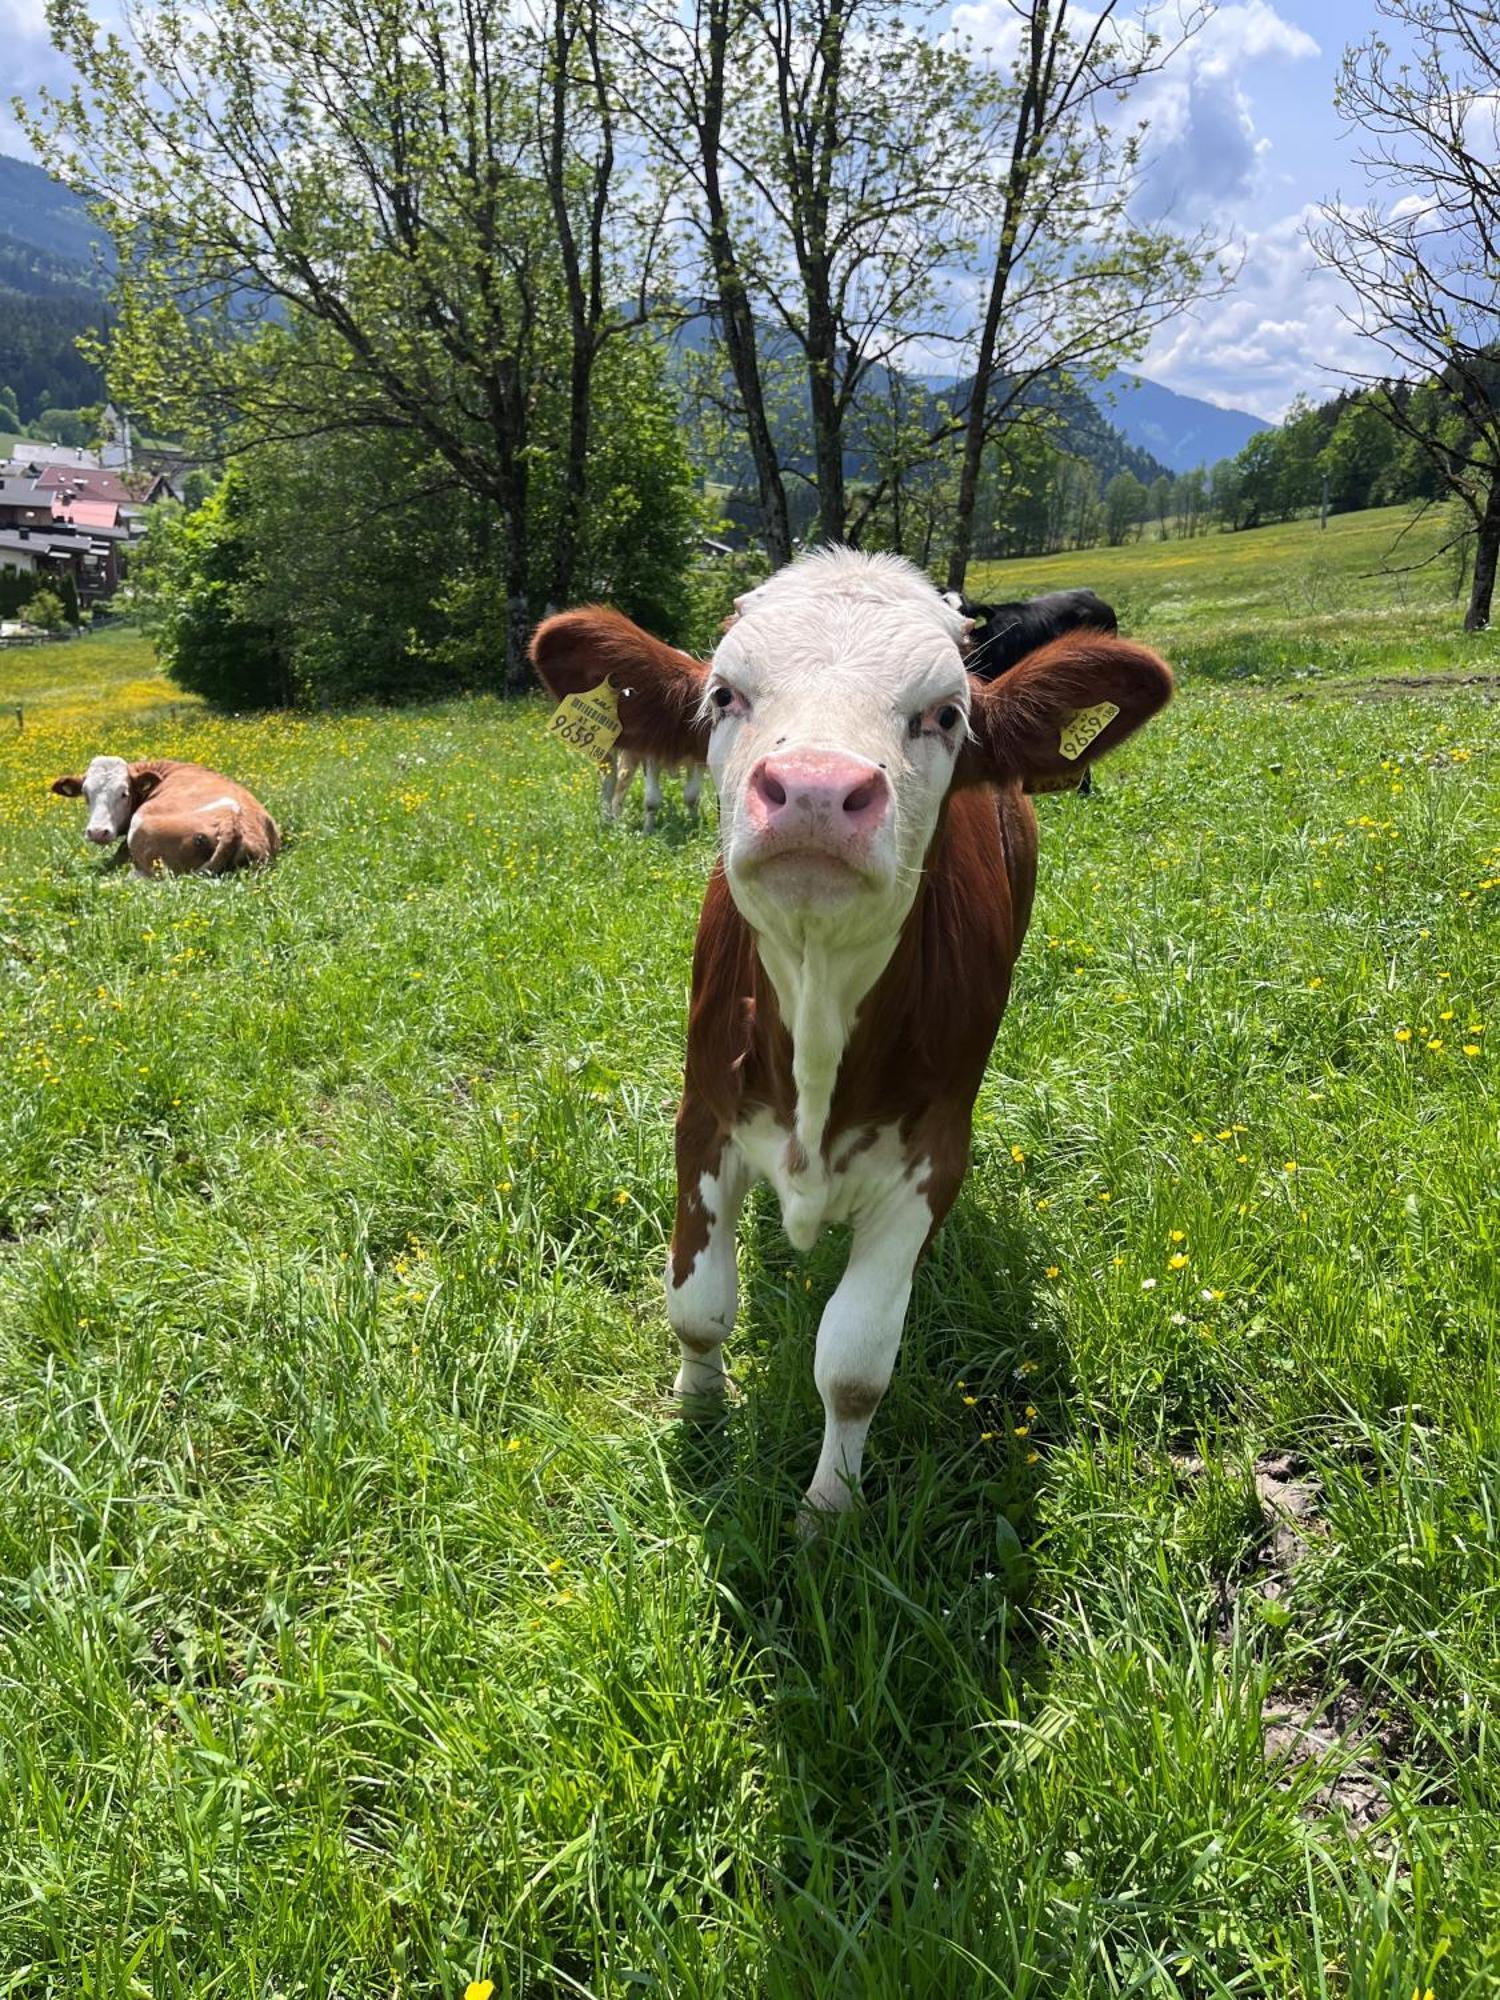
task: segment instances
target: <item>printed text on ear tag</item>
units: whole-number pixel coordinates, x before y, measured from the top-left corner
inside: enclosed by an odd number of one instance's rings
[[[1102,702],[1077,711],[1067,712],[1063,715],[1059,746],[1060,755],[1070,761],[1076,760],[1105,728],[1120,712],[1118,706],[1109,702]]]
[[[607,759],[619,736],[621,729],[615,689],[606,681],[593,689],[563,697],[547,726],[565,745],[601,763]]]

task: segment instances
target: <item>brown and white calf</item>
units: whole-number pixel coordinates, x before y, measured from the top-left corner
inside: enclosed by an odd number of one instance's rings
[[[705,754],[720,796],[721,855],[708,885],[695,947],[685,1080],[676,1126],[678,1197],[667,1279],[667,1310],[682,1350],[676,1389],[689,1399],[723,1395],[722,1346],[736,1318],[736,1218],[752,1180],[773,1184],[791,1243],[805,1250],[828,1224],[852,1225],[849,1262],[818,1326],[814,1371],[827,1418],[821,1455],[806,1499],[810,1509],[844,1509],[856,1491],[869,1424],[893,1371],[916,1262],[956,1197],[968,1160],[972,1108],[1004,1007],[1033,898],[1038,832],[1024,782],[1055,779],[1116,746],[1170,698],[1171,673],[1152,652],[1091,629],[1066,633],[988,684],[965,670],[966,621],[921,574],[897,558],[835,550],[803,558],[747,595],[709,664],[667,646],[609,609],[586,608],[551,617],[534,635],[533,660],[557,697],[611,680],[635,738],[664,758]]]
[[[655,830],[656,818],[663,802],[662,780],[664,773],[672,767],[656,757],[634,749],[623,741],[617,743],[603,772],[601,798],[601,807],[605,820],[616,822],[638,770],[644,770],[644,806],[643,829],[648,835]],[[694,759],[685,762],[682,767],[684,804],[692,821],[698,819],[702,780],[705,767],[702,761]]]
[[[241,867],[269,862],[281,848],[280,832],[268,812],[248,790],[221,774],[196,764],[160,759],[130,764],[116,756],[94,757],[83,775],[58,777],[50,790],[64,797],[84,797],[89,807],[84,838],[103,847],[123,838],[135,870],[139,875],[197,873],[216,875]]]

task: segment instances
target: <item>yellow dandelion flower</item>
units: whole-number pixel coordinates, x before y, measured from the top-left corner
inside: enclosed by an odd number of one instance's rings
[[[622,1188],[617,1190],[614,1198],[617,1205],[623,1206],[627,1204],[630,1198],[627,1190]]]
[[[511,1438],[508,1442],[506,1448],[508,1452],[512,1453],[519,1452],[521,1447],[519,1438]]]
[[[1318,990],[1323,986],[1324,982],[1321,976],[1315,976],[1307,982],[1309,990]]]
[[[1185,1269],[1189,1265],[1190,1259],[1186,1253],[1178,1252],[1171,1256],[1168,1261],[1168,1269],[1178,1271]]]
[[[1403,1026],[1394,1030],[1394,1039],[1399,1043],[1405,1044],[1410,1042],[1412,1038],[1412,1030],[1408,1027]]]
[[[975,1407],[978,1399],[972,1395],[965,1395],[962,1400],[965,1407]]]
[[[1455,1016],[1455,1010],[1450,1008],[1440,1012],[1439,1019],[1444,1022],[1451,1021]]]
[[[1048,1279],[1055,1279],[1060,1276],[1060,1268],[1056,1264],[1047,1266],[1045,1274]]]
[[[1029,1426],[1025,1424],[1014,1426],[1014,1434],[1018,1437],[1026,1437],[1029,1433]]]
[[[1283,1171],[1287,1174],[1290,1175],[1297,1173],[1299,1169],[1298,1164],[1295,1160],[1289,1160],[1284,1163]]]
[[[1426,1046],[1429,1051],[1436,1052],[1441,1051],[1444,1046],[1443,1040],[1437,1036],[1427,1041]]]
[[[1205,1135],[1200,1132],[1194,1132],[1190,1135],[1192,1144],[1199,1145],[1205,1143]]]
[[[1039,1462],[1039,1458],[1040,1454],[1035,1450],[1029,1450],[1024,1458],[1027,1465],[1034,1465]]]
[[[563,1559],[559,1557],[554,1559],[546,1565],[546,1574],[551,1575],[557,1574],[563,1567]]]
[[[1110,1192],[1106,1190],[1100,1192],[1098,1199],[1103,1204],[1109,1204],[1112,1200],[1112,1196]]]
[[[993,1442],[997,1434],[993,1431],[986,1431],[980,1433],[980,1442]]]
[[[1176,1243],[1184,1242],[1186,1233],[1183,1229],[1178,1228],[1169,1231],[1169,1240]]]
[[[1024,1163],[1026,1156],[1024,1150],[1017,1144],[1012,1146],[1011,1151],[1011,1156],[1014,1162],[1018,1164]]]
[[[494,1990],[494,1984],[491,1980],[470,1981],[465,1988],[464,2000],[490,2000]]]
[[[1470,1042],[1463,1045],[1463,1052],[1466,1057],[1476,1057],[1482,1052],[1479,1044]]]

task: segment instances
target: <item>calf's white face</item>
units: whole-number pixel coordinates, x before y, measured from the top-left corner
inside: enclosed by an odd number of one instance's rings
[[[89,809],[84,836],[94,844],[105,845],[123,837],[130,826],[132,791],[129,769],[123,758],[101,755],[91,761],[82,779],[82,794]]]
[[[712,727],[707,758],[720,795],[721,836],[726,870],[735,899],[758,929],[787,922],[863,926],[910,902],[968,727],[971,690],[958,645],[967,623],[920,574],[899,559],[856,557],[839,550],[806,558],[740,599],[737,618],[715,652],[703,703]]]

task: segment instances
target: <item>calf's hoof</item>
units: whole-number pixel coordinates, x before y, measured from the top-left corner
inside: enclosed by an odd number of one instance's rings
[[[804,1546],[814,1543],[843,1516],[851,1513],[859,1500],[859,1492],[841,1479],[836,1484],[836,1491],[829,1491],[815,1482],[799,1505],[796,1524],[797,1540]]]

